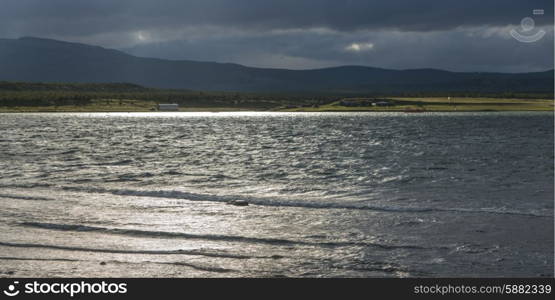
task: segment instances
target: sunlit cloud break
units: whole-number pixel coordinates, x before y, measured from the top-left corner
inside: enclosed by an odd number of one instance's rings
[[[374,44],[372,43],[353,43],[344,48],[346,51],[357,52],[368,51],[373,49],[374,48]]]

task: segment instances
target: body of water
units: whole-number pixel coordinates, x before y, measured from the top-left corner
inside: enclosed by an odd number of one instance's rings
[[[320,277],[553,276],[553,114],[543,113],[146,113],[0,114],[0,276],[219,277]],[[249,206],[229,205],[238,199]]]

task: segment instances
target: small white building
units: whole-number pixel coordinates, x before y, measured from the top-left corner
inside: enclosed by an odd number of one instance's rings
[[[174,103],[172,104],[158,104],[158,110],[161,111],[178,111],[179,109],[179,105]]]

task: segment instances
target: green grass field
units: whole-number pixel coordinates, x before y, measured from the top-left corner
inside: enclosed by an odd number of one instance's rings
[[[92,103],[87,105],[64,105],[56,106],[52,105],[48,106],[17,106],[5,107],[0,106],[0,112],[82,112],[148,112],[157,111],[157,101],[133,100],[103,99],[100,100],[91,100]],[[247,105],[239,105],[229,106],[215,105],[209,102],[207,106],[190,106],[182,105],[179,110],[184,112],[221,111],[258,111],[269,110],[277,105],[276,103],[268,104],[261,103],[259,106],[246,104]]]
[[[153,101],[131,100],[93,100],[91,104],[87,105],[71,105],[53,106],[55,105],[47,106],[26,106],[0,107],[0,112],[143,112],[150,111],[156,107],[156,103]]]
[[[283,111],[311,111],[318,112],[333,111],[337,112],[350,111],[416,111],[414,110],[432,112],[436,111],[440,112],[473,111],[553,111],[554,105],[554,101],[550,99],[514,99],[492,98],[454,98],[440,97],[418,98],[406,98],[392,97],[394,98],[387,98],[399,103],[393,106],[379,107],[372,106],[354,107],[341,106],[338,101],[317,107],[302,107],[283,109]]]
[[[216,111],[275,111],[298,112],[334,112],[357,111],[387,112],[404,111],[452,112],[471,111],[554,111],[554,101],[549,99],[514,99],[492,98],[453,98],[449,99],[445,97],[413,98],[405,98],[395,97],[390,99],[397,105],[384,107],[367,106],[361,107],[351,107],[343,106],[337,101],[315,107],[286,107],[277,105],[280,102],[247,102],[243,104],[226,106],[221,103],[208,103],[202,106],[196,103],[191,106],[181,105],[180,111],[189,112]],[[0,106],[0,112],[143,112],[156,111],[156,101],[137,100],[123,99],[97,99],[86,105],[34,106]]]

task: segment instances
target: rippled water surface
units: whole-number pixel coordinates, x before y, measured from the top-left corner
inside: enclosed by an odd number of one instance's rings
[[[553,276],[553,116],[549,113],[461,113],[457,114],[347,113],[102,113],[96,114],[0,114],[0,276],[31,276],[256,277],[316,277]],[[247,201],[249,206],[229,205],[234,200]]]

